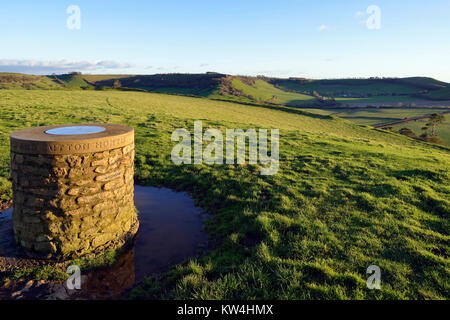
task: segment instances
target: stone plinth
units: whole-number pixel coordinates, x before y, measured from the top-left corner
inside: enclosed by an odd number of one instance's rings
[[[13,223],[16,242],[30,255],[34,257],[62,259],[97,255],[109,250],[120,248],[134,237],[138,228],[137,213],[135,209],[133,196],[134,156],[134,131],[131,127],[109,124],[77,124],[69,125],[38,127],[17,131],[11,134],[11,174],[13,189]]]

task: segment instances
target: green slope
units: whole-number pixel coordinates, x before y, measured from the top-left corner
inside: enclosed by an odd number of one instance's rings
[[[147,281],[132,293],[132,297],[164,299],[449,299],[449,230],[450,196],[449,149],[413,140],[400,135],[357,125],[335,117],[315,115],[296,109],[276,106],[261,107],[197,98],[148,93],[111,91],[1,90],[0,95],[0,179],[4,199],[9,199],[9,133],[19,128],[60,123],[105,122],[128,124],[135,128],[136,138],[135,180],[141,184],[169,187],[190,193],[203,208],[215,216],[205,224],[214,242],[211,250]],[[193,121],[203,120],[204,128],[213,127],[225,132],[225,128],[280,128],[280,170],[275,176],[260,176],[259,165],[175,165],[169,160],[172,148],[171,133],[177,128],[193,129]],[[382,276],[381,290],[370,290],[366,288],[367,267],[374,264],[381,268]]]
[[[55,82],[45,76],[28,75],[16,73],[0,73],[0,89],[51,89],[60,88],[62,85]]]
[[[91,87],[91,85],[85,81],[82,75],[76,74],[69,74],[46,76],[42,76],[30,75],[14,73],[0,73],[0,89],[50,89],[73,88]]]
[[[86,82],[90,83],[95,85],[97,82],[105,81],[113,79],[116,80],[116,79],[119,80],[125,78],[133,77],[133,75],[87,75],[83,74],[82,77]]]
[[[153,92],[161,92],[192,95],[203,95],[208,94],[217,88],[222,77],[226,75],[215,73],[193,74],[183,74],[168,74],[140,75],[114,78],[110,77],[105,77],[104,79],[96,81],[94,85],[109,87],[120,87],[142,89]]]
[[[234,77],[232,80],[232,87],[243,94],[241,95],[253,102],[268,103],[285,105],[296,106],[316,103],[317,101],[314,97],[307,95],[284,91],[277,88],[265,81],[260,79],[245,78],[244,82],[240,77]]]
[[[349,103],[355,102],[376,103],[391,103],[421,101],[426,98],[426,94],[422,97],[418,96],[430,90],[432,94],[443,88],[450,86],[450,84],[430,78],[422,77],[410,77],[412,78],[352,79],[320,80],[296,79],[271,79],[270,82],[282,89],[286,91],[290,91],[310,94],[316,92],[324,96],[335,97],[338,102]]]
[[[428,94],[423,95],[423,97],[433,100],[450,100],[450,86],[449,88],[445,88],[438,90],[429,92]]]
[[[78,88],[85,87],[90,87],[91,85],[85,81],[82,75],[76,74],[65,74],[61,75],[51,76],[48,77],[60,83],[66,87],[80,87]]]
[[[205,74],[163,74],[144,76],[145,75],[127,77],[115,78],[112,75],[96,81],[94,85],[111,87],[116,86],[130,88],[143,89],[152,92],[165,93],[183,95],[192,95],[206,97],[213,99],[228,100],[232,101],[258,103],[266,103],[288,105],[303,105],[306,103],[314,103],[318,101],[313,97],[296,93],[287,92],[276,88],[264,80],[248,77],[241,77],[229,76],[217,73],[207,73]],[[91,75],[88,79],[95,80]]]
[[[411,85],[411,86],[423,89],[432,90],[436,90],[440,89],[444,87],[449,87],[450,85],[450,84],[442,81],[427,77],[410,77],[408,78],[402,78],[396,79],[397,82],[402,84]]]
[[[39,88],[45,89],[62,87],[71,88],[105,87],[118,88],[125,90],[132,89],[171,94],[200,96],[215,99],[249,103],[262,103],[295,106],[322,106],[314,96],[315,92],[326,98],[333,97],[339,104],[347,104],[356,103],[364,105],[379,104],[393,105],[449,99],[449,90],[450,84],[426,77],[397,78],[316,80],[290,78],[284,79],[258,77],[233,76],[212,72],[200,74],[166,74],[144,75],[92,75],[70,74],[51,76],[46,77],[21,75],[5,76],[0,81],[0,88],[24,88],[28,89]],[[25,79],[17,81],[17,77]]]

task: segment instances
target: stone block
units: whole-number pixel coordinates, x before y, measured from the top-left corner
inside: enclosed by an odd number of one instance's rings
[[[96,176],[95,181],[105,182],[116,179],[122,176],[123,172],[121,169],[120,169],[105,175]]]

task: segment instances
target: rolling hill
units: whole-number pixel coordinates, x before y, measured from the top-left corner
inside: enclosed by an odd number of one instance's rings
[[[446,87],[438,90],[432,91],[422,96],[424,97],[431,100],[450,100],[450,87]]]
[[[306,93],[310,94],[315,91],[322,95],[326,96],[350,98],[364,98],[380,96],[404,96],[422,93],[428,90],[438,90],[444,88],[450,87],[450,84],[430,78],[420,77],[413,77],[411,78],[401,78],[347,79],[325,80],[292,79],[270,79],[269,82],[284,90]]]
[[[262,77],[235,76],[212,72],[200,74],[165,74],[143,75],[84,75],[76,73],[46,76],[35,76],[5,73],[0,73],[0,88],[7,89],[55,89],[62,88],[103,89],[136,90],[161,93],[194,96],[245,103],[268,104],[307,107],[317,107],[359,104],[360,106],[377,105],[390,105],[394,106],[400,104],[425,103],[432,100],[450,100],[450,84],[430,78],[422,77],[400,78],[389,78],[316,80],[293,78],[285,79]]]
[[[60,84],[64,87],[75,88],[77,87],[80,88],[84,88],[92,86],[92,85],[85,81],[84,77],[80,74],[62,74],[64,75],[59,75],[49,76],[47,77]]]
[[[45,76],[40,76],[30,75],[15,73],[0,73],[0,89],[54,89],[62,87],[60,84],[56,83],[47,77]]]

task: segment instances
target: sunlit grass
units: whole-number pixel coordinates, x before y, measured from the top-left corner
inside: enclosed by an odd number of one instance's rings
[[[180,265],[157,279],[153,278],[132,294],[137,298],[219,299],[412,299],[449,298],[449,192],[449,149],[416,141],[400,135],[357,125],[348,121],[324,115],[315,115],[290,108],[249,106],[203,99],[134,92],[60,91],[40,91],[0,90],[0,177],[4,199],[8,198],[9,147],[8,133],[25,127],[63,123],[92,122],[110,122],[131,125],[136,129],[136,181],[144,185],[164,186],[189,192],[200,206],[215,215],[205,226],[216,243],[214,250]],[[223,131],[227,128],[280,128],[280,170],[276,176],[261,176],[257,165],[174,165],[169,158],[172,147],[170,136],[175,128],[182,127],[192,131],[194,120],[202,120],[204,128],[213,127]],[[382,273],[382,289],[373,291],[366,288],[366,268],[373,263],[381,267]]]

